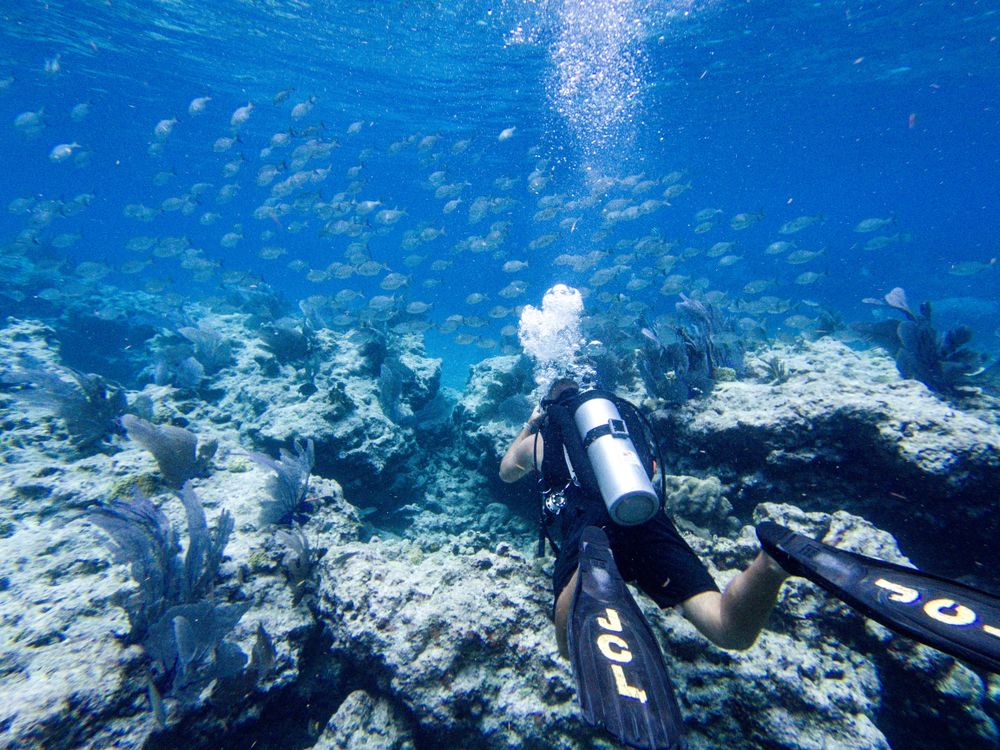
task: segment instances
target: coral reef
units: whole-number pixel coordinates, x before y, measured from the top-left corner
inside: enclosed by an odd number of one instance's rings
[[[310,474],[315,464],[314,442],[310,439],[304,444],[296,439],[293,453],[281,448],[280,459],[275,460],[264,454],[252,452],[248,457],[254,462],[276,473],[268,481],[268,499],[264,501],[261,511],[261,523],[266,524],[289,524],[302,510],[307,497]]]
[[[729,497],[738,513],[748,511],[759,501],[786,496],[808,510],[846,509],[890,527],[908,546],[964,573],[985,540],[1000,533],[992,489],[1000,480],[1000,427],[996,400],[984,395],[959,410],[932,395],[922,384],[898,377],[892,360],[877,351],[856,352],[832,338],[790,346],[777,346],[770,351],[785,361],[792,375],[781,385],[743,381],[717,385],[707,400],[677,410],[656,412],[654,422],[662,430],[668,463],[690,475],[710,471],[732,486]],[[996,585],[995,571],[976,569],[986,584]]]
[[[875,325],[859,325],[855,327],[867,334],[894,355],[898,371],[902,377],[919,380],[932,390],[947,393],[954,393],[967,386],[976,384],[972,376],[981,370],[985,360],[984,356],[964,346],[972,339],[972,330],[964,325],[940,335],[931,322],[931,303],[923,302],[916,314],[909,307],[903,288],[895,288],[884,296],[884,304],[902,313],[906,319],[902,321],[884,321]],[[883,301],[868,299],[869,303],[880,305]]]
[[[155,425],[135,415],[125,414],[120,421],[130,437],[149,451],[154,457],[163,479],[168,486],[178,489],[189,479],[206,474],[217,447],[216,441],[208,441],[199,446],[197,436],[185,428],[172,425]]]
[[[275,316],[272,296],[236,288],[209,325],[196,314],[187,323],[233,342],[229,363],[207,371],[197,389],[151,384],[127,394],[146,419],[218,442],[218,460],[189,478],[180,500],[151,480],[149,457],[137,443],[109,429],[105,451],[76,451],[70,436],[18,417],[20,384],[0,393],[6,444],[0,500],[0,723],[11,745],[60,748],[273,747],[465,747],[475,749],[609,747],[609,738],[581,723],[569,664],[558,656],[550,615],[552,558],[534,558],[538,496],[531,482],[504,486],[497,478],[498,459],[531,410],[532,371],[524,357],[498,356],[476,365],[453,411],[430,421],[427,409],[441,399],[440,363],[425,356],[418,335],[311,330],[307,351],[267,346],[249,331]],[[784,379],[713,381],[710,394],[654,416],[667,462],[670,506],[684,535],[722,586],[759,551],[751,523],[771,519],[841,547],[902,563],[947,560],[955,569],[942,571],[988,587],[992,572],[974,569],[975,549],[996,537],[990,494],[1000,475],[998,404],[987,395],[965,398],[961,410],[897,374],[893,360],[877,352],[860,353],[829,337],[757,351],[761,363],[776,358],[785,364]],[[726,652],[709,645],[677,611],[658,612],[643,596],[640,601],[659,636],[682,703],[691,748],[781,748],[996,747],[999,721],[998,684],[943,654],[888,633],[802,579],[788,582],[768,628],[748,652]],[[11,323],[0,339],[9,362],[29,353],[48,368],[58,365],[58,344],[33,323]],[[261,497],[283,508],[310,504],[294,526],[276,529],[262,518]],[[630,360],[621,355],[621,387],[632,401],[651,400]],[[120,498],[137,485],[158,494],[133,500]],[[111,537],[77,521],[83,508]],[[97,540],[110,539],[116,561]],[[175,531],[187,522],[186,544]]]
[[[29,390],[20,391],[20,395],[34,403],[50,409],[63,421],[72,443],[77,450],[84,451],[96,448],[116,428],[116,420],[127,408],[127,399],[121,386],[106,381],[99,375],[92,373],[83,373],[67,368],[44,369],[38,366],[29,366],[0,375],[7,385],[25,385]]]

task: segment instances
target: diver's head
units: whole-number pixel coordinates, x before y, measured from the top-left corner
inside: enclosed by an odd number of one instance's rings
[[[572,395],[570,391],[575,392],[579,390],[579,386],[576,380],[564,377],[562,378],[557,378],[550,386],[547,394],[544,400],[550,402],[556,402],[563,394]]]

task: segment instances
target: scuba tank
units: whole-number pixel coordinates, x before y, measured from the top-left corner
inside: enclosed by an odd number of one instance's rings
[[[598,493],[604,502],[610,516],[615,523],[626,526],[638,525],[651,519],[660,509],[660,498],[654,489],[642,460],[633,441],[626,422],[616,404],[620,400],[612,394],[599,390],[591,390],[565,399],[561,398],[549,406],[549,414],[553,416],[560,427],[571,473],[583,488]]]
[[[596,479],[602,498],[613,521],[624,526],[641,524],[652,518],[659,509],[660,503],[635,448],[623,418],[614,402],[599,395],[580,403],[574,414],[574,421]]]

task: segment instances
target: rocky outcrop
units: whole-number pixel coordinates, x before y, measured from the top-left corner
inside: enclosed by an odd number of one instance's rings
[[[161,706],[149,689],[149,658],[140,647],[123,643],[130,624],[120,601],[135,585],[125,565],[114,563],[100,532],[78,516],[78,510],[142,489],[179,530],[187,524],[180,500],[165,490],[152,457],[123,435],[110,435],[105,449],[84,457],[66,449],[69,438],[6,392],[0,396],[7,451],[0,469],[0,715],[4,743],[62,748],[277,747],[281,743],[322,748],[609,748],[607,736],[582,724],[569,665],[558,656],[551,620],[551,558],[533,558],[533,532],[521,522],[516,489],[493,480],[500,454],[529,411],[527,371],[513,358],[497,358],[475,370],[454,423],[462,439],[435,454],[416,440],[404,444],[428,479],[423,487],[408,486],[384,506],[412,520],[395,535],[379,508],[358,511],[334,480],[312,477],[302,535],[312,551],[304,564],[285,535],[261,524],[260,509],[272,473],[247,458],[251,445],[265,449],[295,438],[348,436],[360,402],[367,403],[378,427],[377,347],[325,331],[313,345],[334,363],[320,372],[274,362],[251,340],[235,348],[234,359],[198,391],[156,385],[128,395],[130,406],[156,422],[179,424],[220,445],[205,476],[193,480],[211,528],[224,510],[234,515],[234,529],[212,595],[247,609],[226,638],[249,656],[263,627],[275,647],[250,683],[214,682],[191,699],[164,693]],[[893,635],[800,579],[787,583],[767,631],[744,653],[713,648],[677,611],[660,612],[638,597],[664,647],[693,748],[928,748],[950,743],[975,750],[997,746],[1000,686],[941,653]],[[716,424],[734,440],[749,428],[769,446],[765,454],[716,446],[708,423],[726,418],[727,392],[734,385],[721,384],[710,399],[690,406],[685,426],[663,418],[681,448],[669,492],[686,537],[722,585],[750,562],[759,548],[749,521],[774,520],[841,547],[906,564],[894,537],[856,514],[751,501],[765,487],[777,497],[810,475],[781,431],[804,440],[811,434],[788,395],[769,404],[775,420],[755,415],[751,426]],[[329,395],[289,393],[306,382],[352,392],[351,407],[334,420],[297,410],[296,402],[329,403]],[[416,379],[399,390],[410,413],[434,390],[433,362],[420,367],[398,360]],[[961,435],[961,422],[935,422],[966,447],[992,431],[991,417],[971,407],[958,416],[978,419]],[[843,436],[815,405],[813,452],[843,450]],[[26,346],[46,362],[45,330],[18,325],[0,346]],[[990,465],[988,455],[961,453],[970,469],[958,486],[964,493]],[[898,450],[892,466],[914,466],[915,476],[937,477],[917,452]],[[813,485],[823,502],[841,503],[822,470]],[[882,445],[929,438],[889,429]],[[825,347],[826,356],[849,363],[853,354]],[[359,462],[357,476],[370,477],[376,464]],[[707,471],[700,449],[709,452],[719,471]],[[865,423],[868,405],[849,418]],[[374,461],[393,456],[372,446]],[[311,424],[317,433],[291,428]]]
[[[359,690],[351,693],[330,720],[323,734],[311,750],[414,750],[415,746],[406,718],[398,708],[388,701]]]
[[[467,466],[493,478],[497,475],[500,460],[510,442],[530,416],[535,405],[527,398],[534,388],[529,362],[521,355],[506,355],[487,359],[471,367],[467,386],[455,410],[455,421],[461,434]]]
[[[368,674],[377,690],[405,707],[431,745],[477,748],[592,746],[601,736],[586,729],[577,718],[574,687],[568,665],[557,656],[549,610],[552,604],[545,570],[504,544],[490,552],[457,545],[427,553],[414,543],[384,543],[352,546],[339,574],[324,577],[319,608],[354,670]],[[908,747],[930,747],[920,739],[955,731],[965,747],[987,748],[997,735],[984,683],[973,671],[930,649],[893,637],[886,641],[886,633],[804,580],[788,583],[772,625],[747,652],[728,652],[713,647],[675,611],[659,612],[640,596],[648,616],[660,632],[694,748],[889,748],[888,730]],[[775,520],[847,549],[906,563],[891,536],[849,513],[805,513],[792,506],[761,505],[755,520]],[[759,549],[751,526],[732,540],[689,537],[722,584],[747,565]],[[911,722],[885,722],[885,706],[905,702]],[[919,675],[925,699],[915,703],[905,677]],[[961,727],[953,727],[946,717],[956,710],[967,716]]]
[[[981,394],[958,404],[935,394],[917,381],[899,379],[892,360],[877,351],[855,351],[832,338],[777,347],[760,356],[781,358],[790,376],[780,384],[746,381],[718,383],[706,399],[693,401],[678,410],[657,412],[655,422],[664,433],[668,464],[691,473],[707,472],[720,476],[728,486],[730,500],[744,517],[760,501],[781,498],[807,509],[822,510],[845,508],[871,519],[898,535],[920,562],[938,557],[958,575],[971,571],[971,556],[1000,533],[1000,517],[995,512],[995,489],[1000,483],[1000,422],[996,400]]]
[[[414,335],[392,339],[400,351],[390,351],[385,340],[375,335],[325,329],[309,334],[308,354],[297,360],[285,361],[261,341],[250,337],[236,353],[236,364],[213,378],[211,386],[222,394],[216,403],[195,405],[195,413],[213,422],[235,425],[244,440],[275,455],[280,446],[290,447],[295,438],[315,441],[316,472],[339,480],[350,498],[362,506],[391,505],[390,492],[402,475],[402,485],[412,487],[415,481],[407,465],[418,451],[412,426],[393,421],[397,406],[401,414],[414,415],[438,393],[441,360],[425,357],[422,341]],[[400,388],[392,395],[399,403],[383,404],[384,391],[380,391],[381,370],[389,358]],[[222,329],[228,338],[246,337],[246,331]],[[229,326],[245,323],[244,316],[229,316]]]

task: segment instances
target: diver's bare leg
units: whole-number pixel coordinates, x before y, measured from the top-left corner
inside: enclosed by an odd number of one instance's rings
[[[557,599],[554,616],[557,642],[560,655],[564,658],[569,659],[567,635],[567,625],[570,608],[574,597],[579,569],[577,568],[566,585],[560,593]]]
[[[729,583],[724,592],[703,592],[683,602],[684,615],[711,641],[722,648],[740,650],[748,649],[754,644],[774,605],[781,587],[788,574],[765,553],[761,552],[749,566]]]

